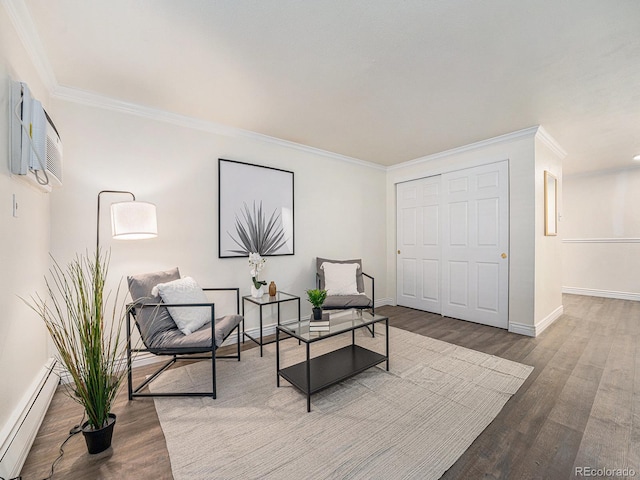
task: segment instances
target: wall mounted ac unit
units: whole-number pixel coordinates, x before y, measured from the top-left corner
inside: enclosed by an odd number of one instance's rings
[[[24,82],[11,81],[11,170],[13,174],[20,175],[48,192],[53,187],[62,186],[62,143],[58,132],[53,122],[38,100],[33,98],[28,87]]]

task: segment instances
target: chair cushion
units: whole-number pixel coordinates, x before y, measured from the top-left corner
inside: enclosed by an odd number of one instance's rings
[[[357,269],[356,276],[356,280],[357,290],[360,294],[365,292],[364,283],[362,272],[362,259],[342,260],[335,260],[317,257],[316,267],[319,278],[319,289],[325,289],[325,278],[324,271],[321,267],[324,262],[332,263],[345,264],[354,263],[358,264],[360,268]]]
[[[130,276],[127,277],[129,292],[134,303],[143,303],[158,304],[163,302],[159,295],[152,295],[152,290],[157,284],[169,282],[180,278],[178,267],[168,270]],[[148,348],[156,341],[156,337],[170,331],[174,330],[178,331],[175,323],[171,316],[165,307],[148,307],[139,309],[136,311],[136,320],[144,343]]]
[[[328,295],[358,295],[356,276],[357,271],[360,267],[357,263],[340,263],[326,262],[321,265],[321,269],[324,271],[325,287]]]
[[[322,309],[337,309],[360,308],[372,308],[372,302],[370,298],[363,294],[359,294],[356,295],[327,296],[323,305]]]
[[[171,331],[167,331],[155,337],[153,344],[147,346],[151,352],[164,354],[181,353],[180,349],[188,349],[192,351],[211,351],[211,322],[207,323],[194,332],[189,335],[185,335],[177,328]],[[215,338],[216,348],[221,346],[224,340],[231,332],[242,320],[242,316],[238,315],[229,315],[216,319],[215,328]]]
[[[198,283],[191,277],[186,277],[172,281],[157,284],[152,291],[152,295],[158,293],[164,302],[168,304],[187,304],[210,303],[206,295]],[[168,306],[167,308],[176,325],[184,335],[189,335],[199,329],[205,324],[211,321],[211,307],[176,307]]]

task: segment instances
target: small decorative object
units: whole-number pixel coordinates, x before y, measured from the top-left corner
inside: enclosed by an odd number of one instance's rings
[[[273,297],[275,296],[277,292],[277,288],[275,282],[273,281],[271,281],[269,287],[269,294],[272,298]]]
[[[251,268],[250,272],[252,279],[251,293],[252,297],[257,298],[261,298],[264,294],[264,286],[266,285],[266,281],[262,281],[258,279],[259,273],[263,269],[266,259],[262,257],[259,253],[250,253],[249,258],[249,264]]]
[[[88,419],[81,427],[90,454],[100,453],[110,447],[116,417],[111,411],[111,406],[120,387],[127,374],[126,345],[120,338],[127,310],[117,308],[118,303],[117,292],[112,309],[108,313],[106,303],[110,293],[105,290],[109,259],[109,255],[101,256],[97,252],[94,257],[78,256],[64,269],[54,260],[50,278],[45,278],[45,297],[35,294],[27,303],[42,319],[57,349],[59,359],[66,368],[73,382],[67,385],[66,392],[72,399],[84,407]]]
[[[308,297],[308,301],[312,304],[313,308],[313,320],[322,320],[322,306],[325,300],[327,295],[327,291],[323,289],[311,289],[306,291]]]

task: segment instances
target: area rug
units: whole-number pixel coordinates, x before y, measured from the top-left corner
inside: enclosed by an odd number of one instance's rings
[[[390,371],[384,370],[384,363],[312,396],[310,413],[306,413],[306,396],[285,381],[277,389],[275,344],[267,346],[262,359],[257,348],[242,352],[242,361],[217,360],[218,398],[154,398],[155,405],[165,437],[175,479],[406,479],[438,479],[459,457],[491,422],[532,371],[532,367],[390,327]],[[153,382],[153,390],[196,391],[210,387],[210,364],[205,361],[170,370]],[[304,359],[305,347],[292,339],[281,342],[281,365],[289,365]],[[311,344],[312,357],[351,342],[351,335],[343,335]],[[356,343],[376,351],[384,352],[384,328],[377,328],[375,338],[358,332]]]

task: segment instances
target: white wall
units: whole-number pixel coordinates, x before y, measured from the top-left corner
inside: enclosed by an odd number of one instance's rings
[[[509,305],[509,331],[536,336],[537,323],[536,305],[546,308],[560,295],[560,288],[551,294],[543,289],[536,293],[536,262],[559,263],[558,252],[535,251],[540,234],[537,226],[538,202],[543,184],[537,181],[536,148],[537,142],[536,137],[541,135],[541,129],[531,128],[471,145],[396,166],[389,169],[387,180],[387,242],[389,246],[387,253],[387,290],[395,299],[396,289],[396,220],[395,185],[401,182],[503,160],[509,160],[510,198]],[[536,295],[548,295],[549,299],[538,299]],[[550,257],[543,258],[548,252]]]
[[[56,123],[62,135],[65,152],[65,179],[63,188],[52,193],[52,253],[64,262],[76,253],[95,248],[96,197],[99,191],[105,189],[133,191],[138,199],[157,204],[159,236],[155,239],[133,242],[111,240],[108,206],[112,201],[127,200],[126,196],[103,196],[101,247],[111,249],[111,277],[113,281],[134,274],[178,266],[182,274],[192,276],[204,286],[238,286],[242,295],[249,294],[250,277],[246,258],[218,259],[218,158],[243,161],[293,171],[295,184],[295,256],[269,257],[261,277],[268,281],[274,280],[280,290],[303,296],[306,289],[315,287],[315,257],[362,258],[367,272],[378,277],[377,298],[385,298],[386,292],[383,280],[386,272],[385,243],[385,171],[381,168],[350,163],[312,152],[287,147],[257,138],[231,137],[126,113],[55,99]],[[247,317],[247,329],[256,328],[258,320],[256,311]],[[295,312],[293,308],[283,307],[283,319],[292,318]],[[310,304],[302,298],[303,313],[310,311]]]
[[[28,297],[43,286],[43,279],[49,267],[49,195],[37,190],[29,184],[10,173],[9,160],[10,77],[16,80],[27,82],[34,96],[47,105],[48,96],[18,39],[4,8],[0,8],[0,269],[0,303],[2,310],[0,323],[0,454],[5,446],[8,436],[24,409],[34,383],[48,359],[47,333],[41,321],[17,296]],[[14,193],[18,201],[19,217],[14,219],[12,207]],[[0,475],[5,473],[0,468]]]
[[[563,223],[558,221],[558,234],[554,236],[545,236],[545,190],[544,185],[545,171],[549,172],[557,178],[557,199],[558,213],[561,214],[563,206],[563,188],[562,159],[565,155],[548,142],[543,141],[541,136],[537,136],[535,143],[535,205],[536,209],[535,218],[535,307],[534,320],[537,335],[562,314],[562,247]]]
[[[640,205],[640,168],[570,176],[564,178],[563,241],[563,283],[565,291],[571,293],[640,300]]]

